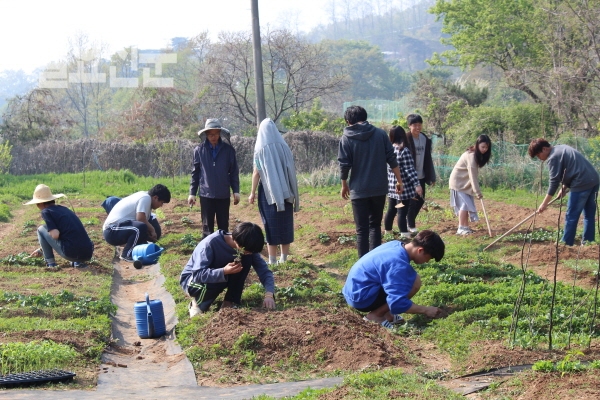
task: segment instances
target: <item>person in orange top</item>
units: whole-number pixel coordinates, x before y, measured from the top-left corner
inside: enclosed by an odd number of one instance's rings
[[[469,227],[469,221],[474,222],[479,220],[473,197],[474,194],[479,199],[483,198],[479,185],[478,178],[479,169],[486,165],[489,161],[491,155],[492,145],[490,138],[486,135],[480,135],[477,139],[476,144],[470,147],[461,156],[459,160],[453,169],[449,179],[450,195],[450,203],[459,219],[457,235],[467,235],[474,232]]]

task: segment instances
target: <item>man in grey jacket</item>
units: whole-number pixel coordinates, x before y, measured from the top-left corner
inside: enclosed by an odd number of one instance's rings
[[[188,204],[192,207],[195,203],[195,198],[197,193],[200,198],[201,214],[203,229],[203,238],[214,232],[214,225],[216,216],[218,229],[228,231],[229,213],[231,190],[234,198],[234,206],[240,202],[239,185],[239,170],[235,151],[229,142],[229,131],[222,127],[219,119],[208,119],[205,124],[205,128],[198,132],[201,142],[194,150],[193,168],[188,199]]]
[[[347,124],[339,144],[338,159],[340,167],[342,187],[341,192],[342,198],[351,200],[357,235],[357,247],[359,257],[380,245],[382,240],[381,223],[388,191],[387,164],[391,168],[396,178],[396,193],[402,193],[402,182],[397,160],[393,147],[387,135],[383,130],[372,125],[367,120],[367,113],[365,109],[359,106],[351,106],[346,109],[344,116]]]
[[[580,153],[568,145],[559,145],[553,146],[543,138],[533,139],[527,151],[532,159],[536,157],[548,165],[549,175],[549,185],[547,193],[537,212],[542,213],[547,207],[557,189],[562,185],[557,197],[565,196],[567,187],[571,191],[568,202],[565,218],[565,226],[562,241],[569,246],[573,246],[578,220],[583,210],[584,217],[583,242],[593,242],[595,238],[595,220],[596,204],[600,180],[597,172],[592,164]]]

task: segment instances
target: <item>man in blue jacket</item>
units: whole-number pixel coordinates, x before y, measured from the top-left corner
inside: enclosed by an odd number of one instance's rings
[[[367,321],[376,322],[387,328],[391,329],[396,324],[404,323],[401,313],[423,314],[431,318],[436,318],[442,316],[442,310],[436,307],[416,305],[410,299],[420,290],[422,280],[411,265],[410,261],[420,264],[429,262],[432,258],[439,262],[443,257],[445,250],[445,244],[437,233],[429,230],[423,230],[409,243],[405,245],[399,241],[393,241],[385,243],[358,260],[350,270],[342,292],[348,304],[359,311],[369,313],[363,318]]]
[[[232,190],[234,199],[234,206],[240,202],[239,185],[239,170],[235,151],[229,142],[229,131],[222,127],[219,119],[208,119],[205,124],[205,128],[198,132],[201,142],[194,150],[193,163],[193,168],[188,199],[188,204],[193,207],[197,193],[200,198],[201,215],[203,228],[203,236],[206,237],[214,232],[214,225],[216,216],[218,230],[228,231],[230,200],[230,189]]]
[[[274,278],[266,263],[262,258],[260,254],[264,246],[264,236],[260,226],[250,222],[243,222],[236,226],[231,233],[219,230],[201,241],[196,247],[191,257],[181,273],[180,284],[185,293],[194,298],[189,305],[190,318],[208,310],[220,293],[227,289],[221,308],[232,307],[240,304],[245,281],[252,266],[266,290],[263,306],[270,309],[275,308],[274,295]]]
[[[388,190],[387,166],[389,165],[396,178],[396,193],[402,193],[402,182],[397,160],[393,147],[385,131],[370,124],[367,120],[367,111],[361,106],[351,106],[346,109],[344,117],[348,126],[344,130],[339,146],[338,155],[342,185],[341,194],[342,198],[351,200],[357,235],[357,247],[359,257],[380,245],[382,240],[381,223]]]

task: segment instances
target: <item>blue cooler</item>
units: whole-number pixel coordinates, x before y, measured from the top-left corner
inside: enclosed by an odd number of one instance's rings
[[[144,244],[135,246],[132,252],[132,257],[134,261],[140,260],[143,265],[149,265],[157,263],[160,256],[164,249],[160,247],[154,243]]]
[[[136,325],[138,336],[143,339],[150,338],[157,338],[162,336],[166,333],[166,329],[163,305],[161,301],[156,299],[150,301],[148,293],[145,293],[145,301],[136,302],[134,308],[134,312],[136,320]]]

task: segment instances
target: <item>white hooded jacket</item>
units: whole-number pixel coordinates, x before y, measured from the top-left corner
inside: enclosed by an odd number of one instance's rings
[[[268,204],[276,204],[278,212],[285,210],[285,201],[293,204],[295,213],[299,210],[299,198],[296,174],[293,156],[289,147],[284,140],[275,124],[270,118],[267,118],[260,123],[254,151],[254,163],[260,177]]]

